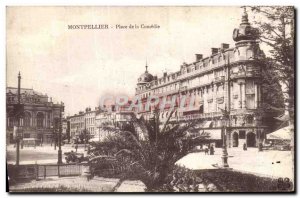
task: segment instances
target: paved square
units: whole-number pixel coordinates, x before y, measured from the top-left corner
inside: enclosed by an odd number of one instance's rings
[[[229,154],[228,162],[229,166],[234,170],[251,173],[263,176],[274,177],[283,177],[283,178],[287,177],[294,181],[294,175],[292,153],[291,151],[287,151],[265,150],[259,153],[257,148],[249,148],[246,152],[241,148],[228,148],[228,156]],[[204,152],[192,153],[189,154],[178,161],[177,164],[182,165],[188,168],[196,170],[203,169],[214,169],[213,163],[214,164],[222,165],[222,148],[215,148],[215,155],[205,155]]]

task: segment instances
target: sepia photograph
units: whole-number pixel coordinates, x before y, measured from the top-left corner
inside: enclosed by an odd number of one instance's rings
[[[295,131],[295,8],[291,6],[238,6],[6,6],[6,47],[5,51],[6,73],[6,133],[6,184],[8,193],[59,193],[63,192],[104,193],[174,193],[257,192],[264,193],[277,192],[294,193],[296,180]]]

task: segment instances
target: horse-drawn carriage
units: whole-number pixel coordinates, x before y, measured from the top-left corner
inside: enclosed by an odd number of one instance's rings
[[[80,163],[84,161],[89,161],[89,158],[88,157],[84,157],[84,154],[83,153],[79,153],[71,151],[72,152],[66,152],[63,154],[67,157],[65,157],[66,163]]]

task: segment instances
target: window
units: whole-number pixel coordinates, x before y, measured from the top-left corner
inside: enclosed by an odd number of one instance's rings
[[[249,109],[254,109],[255,107],[255,95],[253,94],[247,94],[246,97],[246,108]]]
[[[24,138],[30,138],[30,134],[28,133],[24,133]]]
[[[248,115],[250,116],[247,116],[246,121],[248,124],[253,124],[254,119],[252,115]]]
[[[42,128],[44,126],[43,121],[44,123],[44,114],[40,112],[38,113],[37,114],[37,126],[38,128]]]
[[[253,53],[252,49],[248,49],[246,52],[246,56],[249,60],[249,58],[253,58]]]
[[[239,138],[241,139],[245,139],[246,135],[245,136],[246,132],[241,130],[240,132],[239,130]]]
[[[249,109],[254,109],[255,107],[255,95],[254,88],[255,90],[254,81],[252,80],[248,80],[250,81],[247,81],[245,86],[246,90],[246,108]]]
[[[30,125],[31,118],[31,114],[29,112],[25,112],[24,121],[24,125],[25,127],[29,127]]]
[[[254,94],[254,81],[252,80],[250,80],[246,82],[246,87],[245,85],[246,89],[246,94]]]

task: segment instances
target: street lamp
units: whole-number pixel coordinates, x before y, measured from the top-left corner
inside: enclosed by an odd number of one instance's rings
[[[223,168],[227,168],[229,167],[228,162],[228,157],[227,146],[227,142],[226,137],[227,139],[227,133],[228,129],[227,124],[229,120],[229,112],[227,110],[226,105],[224,110],[220,108],[223,114],[221,119],[222,125],[222,135],[223,139],[222,152],[222,157],[221,155],[222,161],[222,166]]]
[[[59,126],[58,141],[58,148],[59,146],[58,153],[58,162],[56,163],[61,164],[62,164],[62,155],[61,144],[62,126],[62,115],[64,111],[63,104],[61,101],[60,107],[60,111]]]
[[[75,142],[75,146],[76,152],[77,154],[78,144],[78,140],[79,142],[78,135],[79,137],[78,125],[76,129],[76,133],[75,138],[76,136]]]
[[[22,139],[22,130],[20,126],[20,125],[14,128],[14,130],[15,134],[14,134],[16,142],[17,147],[16,148],[16,163],[17,167],[19,165],[20,157],[20,142]]]
[[[53,129],[54,131],[53,122],[51,122],[50,128],[52,132],[51,137],[51,141],[50,144],[52,148],[53,141],[54,133]]]
[[[16,163],[17,167],[19,165],[20,149],[20,139],[21,141],[23,137],[22,136],[21,124],[21,120],[24,110],[24,106],[25,105],[21,104],[21,94],[20,96],[21,88],[21,76],[19,71],[18,78],[18,102],[15,106],[14,104],[14,116],[17,120],[17,125],[15,129],[16,145],[17,143],[16,150]]]

